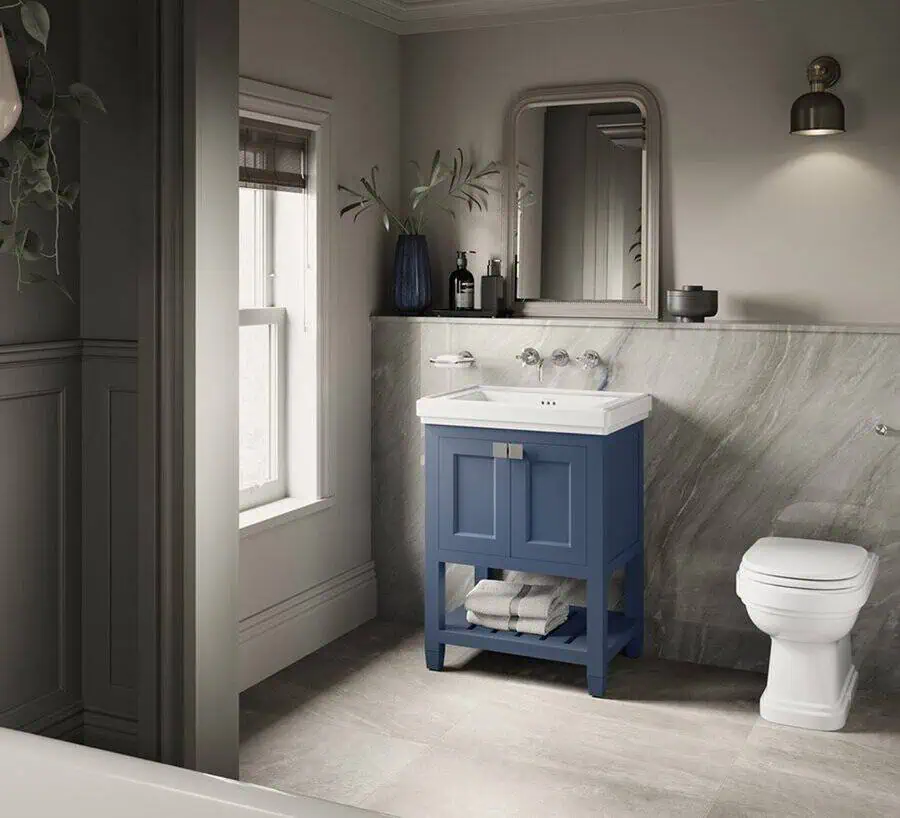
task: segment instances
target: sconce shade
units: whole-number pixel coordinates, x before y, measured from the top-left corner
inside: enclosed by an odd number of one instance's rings
[[[791,110],[791,133],[806,136],[819,136],[843,133],[845,129],[845,112],[843,104],[839,98],[828,90],[837,84],[841,77],[841,66],[837,60],[829,56],[820,56],[811,61],[807,68],[807,78],[810,88],[809,92],[799,97],[794,103]]]
[[[791,133],[800,135],[813,136],[837,134],[845,132],[845,110],[842,102],[835,94],[825,91],[812,91],[801,96],[794,103],[791,110]]]

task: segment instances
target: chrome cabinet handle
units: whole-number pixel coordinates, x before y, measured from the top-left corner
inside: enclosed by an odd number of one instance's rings
[[[492,454],[494,459],[509,459],[509,448],[507,443],[497,442],[492,442]]]
[[[508,446],[508,458],[514,460],[524,460],[524,446],[520,443],[510,443]]]

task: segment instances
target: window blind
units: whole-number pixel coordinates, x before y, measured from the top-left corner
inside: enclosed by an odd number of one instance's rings
[[[288,191],[302,191],[307,187],[306,164],[309,142],[309,132],[258,120],[241,118],[239,144],[239,184],[243,187]]]

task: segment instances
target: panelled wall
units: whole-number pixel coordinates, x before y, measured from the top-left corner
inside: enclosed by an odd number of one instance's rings
[[[66,284],[76,297],[74,305],[53,287],[28,287],[18,294],[13,259],[0,256],[0,617],[0,726],[31,730],[120,751],[137,750],[137,391],[137,268],[139,231],[133,175],[110,171],[140,161],[140,122],[134,105],[140,91],[138,0],[45,0],[54,29],[48,54],[60,86],[81,78],[100,94],[109,112],[90,116],[80,129],[67,124],[56,141],[64,179],[82,183],[77,213],[61,215],[60,262]]]
[[[137,723],[137,558],[137,362],[134,342],[84,342],[82,370],[83,422],[83,633],[84,737],[87,744],[128,752],[136,749]]]
[[[68,342],[0,346],[0,615],[7,625],[0,632],[0,726],[24,729],[122,751],[136,750],[137,587],[136,510],[136,345],[132,342]]]
[[[80,638],[81,550],[80,346],[78,342],[0,346],[0,620],[0,726],[18,727],[66,737],[79,731],[82,692]]]

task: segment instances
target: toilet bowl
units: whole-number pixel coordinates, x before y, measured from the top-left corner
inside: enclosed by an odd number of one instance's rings
[[[802,539],[767,537],[759,540],[745,553],[736,577],[737,592],[755,625],[772,638],[767,685],[760,702],[760,715],[771,722],[818,730],[840,730],[846,722],[858,675],[851,656],[850,632],[870,594],[877,571],[878,557],[855,545]]]

